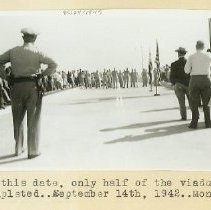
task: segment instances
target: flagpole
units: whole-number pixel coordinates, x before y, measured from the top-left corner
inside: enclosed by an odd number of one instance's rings
[[[141,49],[142,59],[141,67],[142,65],[141,69],[142,67],[141,73],[142,76],[143,69],[143,49],[141,45]],[[142,82],[143,84],[143,78],[141,75],[142,79],[141,78]],[[140,83],[140,85],[141,85],[141,84]]]
[[[160,94],[158,92],[158,77],[159,63],[159,52],[158,43],[156,39],[156,57],[155,61],[157,65],[156,74],[156,94],[155,92],[154,96],[160,96]]]
[[[142,59],[142,72],[143,70],[143,49],[141,45],[141,47]]]
[[[210,47],[210,51],[211,49],[211,18],[208,19],[209,23],[209,35]]]
[[[151,50],[149,50],[149,62],[148,69],[149,67],[148,71],[149,69],[150,81],[150,90],[148,91],[152,92],[153,91],[152,88],[152,69],[153,69],[152,65],[151,54]]]

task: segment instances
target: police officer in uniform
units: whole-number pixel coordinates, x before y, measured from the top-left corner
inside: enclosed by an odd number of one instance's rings
[[[211,127],[210,114],[210,109],[208,105],[210,98],[210,89],[211,87],[210,76],[211,56],[208,54],[203,52],[204,47],[204,43],[201,41],[197,41],[196,46],[196,53],[193,54],[189,57],[185,66],[185,71],[186,73],[190,73],[191,77],[190,81],[189,88],[192,104],[192,120],[189,126],[189,128],[196,129],[197,127],[199,117],[199,113],[198,106],[199,108],[200,97],[202,100],[204,116],[205,124],[206,129]]]
[[[42,53],[38,51],[34,44],[37,37],[38,33],[29,28],[25,28],[21,30],[21,31],[24,44],[13,48],[0,55],[0,65],[3,65],[9,62],[11,63],[12,73],[11,71],[12,79],[11,95],[12,105],[13,123],[14,127],[15,149],[15,155],[17,156],[23,152],[23,143],[24,139],[23,130],[23,121],[26,111],[27,113],[27,138],[28,158],[30,159],[36,157],[40,154],[39,151],[39,127],[40,121],[41,101],[42,97],[39,90],[40,85],[38,85],[39,79],[46,75],[48,76],[55,72],[57,65],[51,58],[47,57]],[[48,67],[40,74],[40,65],[45,63]]]
[[[191,106],[188,88],[190,79],[190,75],[185,73],[184,69],[186,62],[185,56],[187,52],[184,47],[180,47],[174,51],[178,53],[178,60],[172,63],[171,66],[170,80],[171,82],[174,86],[174,90],[178,100],[180,109],[181,120],[186,120],[187,118],[187,112],[185,102],[185,97],[186,95],[189,103],[190,108]]]

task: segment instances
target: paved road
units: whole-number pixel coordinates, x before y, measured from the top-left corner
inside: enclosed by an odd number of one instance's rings
[[[180,121],[177,101],[172,91],[162,87],[159,89],[161,96],[154,97],[148,88],[125,89],[111,90],[92,90],[72,89],[44,97],[41,136],[41,149],[42,155],[36,159],[26,160],[27,154],[25,153],[19,157],[10,157],[14,152],[14,146],[11,111],[10,107],[0,112],[0,133],[1,139],[0,154],[0,170],[45,170],[52,169],[59,170],[63,169],[68,170],[121,170],[162,169],[167,170],[171,169],[178,170],[211,170],[211,129],[204,129],[204,124],[201,122],[198,129],[193,131],[188,129],[187,126],[190,121]],[[190,110],[188,110],[189,117],[190,119]]]

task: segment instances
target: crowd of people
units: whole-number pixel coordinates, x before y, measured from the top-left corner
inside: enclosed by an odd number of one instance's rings
[[[45,93],[58,90],[62,90],[68,88],[73,88],[78,87],[83,89],[98,88],[108,89],[109,88],[136,88],[140,86],[145,87],[149,85],[160,85],[160,81],[169,81],[170,75],[169,77],[170,70],[169,66],[167,65],[158,70],[155,67],[151,72],[145,68],[139,73],[134,69],[129,70],[129,67],[124,70],[116,70],[115,68],[112,70],[109,69],[107,70],[90,72],[82,69],[69,71],[58,71],[51,75],[42,78],[42,86]],[[11,67],[4,68],[0,70],[0,109],[4,109],[6,105],[11,104],[10,95],[10,79]]]

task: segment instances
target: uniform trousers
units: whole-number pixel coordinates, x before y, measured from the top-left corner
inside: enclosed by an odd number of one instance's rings
[[[27,140],[28,156],[38,155],[39,153],[39,137],[40,131],[39,133],[40,121],[41,103],[41,99],[38,95],[37,86],[35,81],[26,81],[22,82],[15,82],[11,89],[12,109],[13,118],[14,132],[14,137],[16,142],[15,147],[15,151],[16,155],[20,154],[21,153],[23,149],[24,139],[24,134],[23,123],[25,114],[27,113]]]
[[[199,117],[199,113],[198,106],[199,108],[200,99],[201,97],[203,107],[204,117],[206,127],[209,127],[211,123],[210,122],[210,108],[208,105],[208,104],[210,100],[210,95],[211,85],[210,78],[206,75],[192,75],[190,81],[189,86],[189,90],[192,103],[192,118],[191,125],[196,127],[198,122]]]

